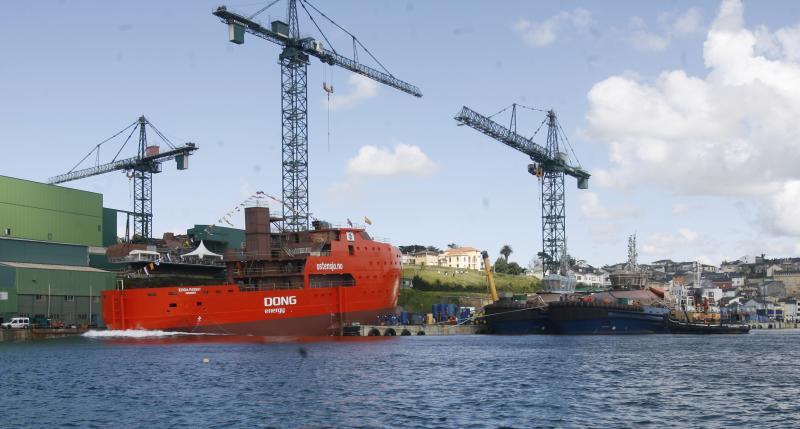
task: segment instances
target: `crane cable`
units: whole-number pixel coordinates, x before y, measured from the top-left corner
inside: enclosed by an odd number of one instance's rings
[[[99,143],[71,169],[70,169],[68,173],[72,172],[96,150],[99,150],[100,146],[118,136],[131,127],[137,124],[137,122],[133,122],[133,123],[124,128],[115,134]]]
[[[354,42],[358,44],[386,73],[393,77],[395,77],[360,41],[354,35],[327,16],[311,3],[307,0],[299,0],[301,5],[305,3],[330,22],[335,26],[344,32],[352,38]]]

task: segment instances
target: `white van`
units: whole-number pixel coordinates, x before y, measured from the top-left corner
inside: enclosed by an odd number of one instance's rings
[[[2,323],[1,327],[4,329],[11,329],[30,328],[30,321],[28,317],[16,317],[12,318],[10,322]]]

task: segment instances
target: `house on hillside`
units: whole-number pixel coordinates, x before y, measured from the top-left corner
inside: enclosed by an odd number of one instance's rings
[[[785,286],[785,291],[787,295],[796,297],[800,297],[800,271],[792,270],[782,270],[780,271],[775,271],[773,275],[773,279],[777,281],[781,281]]]
[[[457,247],[445,250],[438,258],[438,263],[440,266],[453,268],[479,270],[483,270],[483,260],[480,252],[478,249],[471,247]]]
[[[428,250],[419,252],[413,254],[413,264],[423,266],[439,266],[439,252],[427,251]]]

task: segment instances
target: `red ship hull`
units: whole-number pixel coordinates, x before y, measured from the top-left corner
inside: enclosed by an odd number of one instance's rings
[[[148,288],[110,291],[103,292],[103,317],[108,328],[114,330],[135,329],[242,335],[281,336],[315,336],[338,335],[342,326],[351,323],[376,324],[380,315],[393,314],[397,301],[397,287],[385,285],[357,287],[338,287],[327,289],[305,289],[256,292],[240,291],[237,285]]]
[[[388,244],[374,241],[359,229],[346,228],[311,232],[310,238],[325,243],[324,251],[311,252],[299,259],[295,254],[291,260],[294,265],[282,262],[290,260],[284,256],[266,261],[282,268],[276,273],[266,265],[254,265],[250,256],[229,263],[229,273],[234,279],[247,277],[247,281],[218,285],[212,285],[128,288],[102,292],[102,317],[109,330],[135,329],[181,331],[197,333],[273,336],[318,336],[339,335],[343,326],[351,323],[376,324],[380,315],[393,314],[398,301],[401,266],[401,257],[398,249]],[[284,281],[287,275],[295,278],[295,282]],[[299,263],[302,269],[291,271]],[[321,236],[333,238],[320,241]]]

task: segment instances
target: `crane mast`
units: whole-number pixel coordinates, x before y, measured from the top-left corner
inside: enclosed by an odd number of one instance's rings
[[[542,196],[542,255],[546,274],[564,275],[561,261],[566,256],[565,209],[565,174],[576,178],[578,189],[587,189],[590,174],[578,166],[571,165],[566,155],[561,152],[559,142],[562,138],[559,134],[560,129],[555,112],[551,110],[547,111],[545,121],[547,125],[547,142],[544,147],[536,143],[530,138],[524,137],[516,132],[516,105],[513,105],[510,129],[465,106],[461,110],[454,118],[461,125],[467,125],[518,151],[528,155],[535,163],[528,166],[528,171],[540,179]]]
[[[281,69],[282,162],[282,183],[284,230],[291,231],[307,230],[309,226],[308,146],[307,69],[311,55],[326,64],[338,66],[418,97],[422,95],[417,87],[396,78],[388,72],[377,70],[325,48],[321,42],[310,37],[300,38],[297,8],[297,2],[302,0],[289,0],[287,8],[287,23],[279,21],[272,21],[270,28],[266,28],[252,19],[228,10],[225,6],[220,6],[213,14],[229,26],[229,41],[236,44],[243,44],[245,32],[282,46],[279,61]]]

